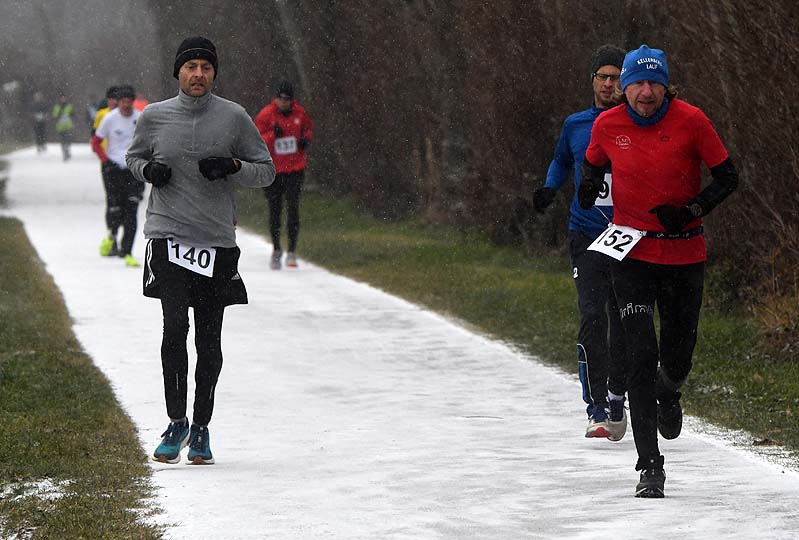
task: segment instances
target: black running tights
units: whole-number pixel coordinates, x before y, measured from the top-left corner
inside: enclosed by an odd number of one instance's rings
[[[692,356],[697,338],[697,331],[703,291],[704,263],[681,265],[661,265],[630,259],[611,262],[612,281],[624,330],[627,349],[627,376],[632,427],[640,464],[660,456],[657,438],[657,414],[656,383],[658,364],[671,381],[678,386],[684,382],[692,368]],[[656,304],[660,320],[660,344],[655,330],[654,309]]]
[[[195,393],[193,413],[193,424],[206,425],[210,422],[213,410],[215,389],[222,366],[221,335],[224,307],[210,306],[194,307],[195,339],[197,362],[195,370]],[[162,306],[164,323],[161,353],[166,404],[169,417],[174,420],[185,417],[187,409],[187,385],[188,367],[187,338],[189,327],[188,306],[177,301],[162,298]]]
[[[281,250],[281,219],[284,194],[286,199],[287,213],[288,252],[295,252],[300,228],[300,198],[304,176],[303,171],[281,174],[277,174],[273,183],[264,189],[265,194],[268,201],[269,209],[270,232],[272,237],[273,246],[275,250]]]

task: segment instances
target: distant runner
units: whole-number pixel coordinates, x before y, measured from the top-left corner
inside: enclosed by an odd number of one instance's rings
[[[313,137],[311,120],[305,110],[294,98],[294,87],[290,81],[281,81],[277,84],[274,100],[260,111],[255,118],[255,122],[273,157],[277,173],[274,183],[264,189],[269,204],[269,218],[273,249],[270,266],[274,271],[281,268],[282,249],[281,244],[281,218],[284,195],[287,206],[288,251],[285,260],[287,267],[297,267],[296,250],[300,226],[300,197],[303,185],[307,151],[311,143]]]
[[[56,132],[58,133],[61,143],[63,160],[67,161],[71,158],[70,149],[74,127],[74,108],[72,104],[68,102],[66,95],[61,94],[58,101],[53,108],[52,115],[56,124]]]
[[[133,107],[134,91],[132,87],[127,85],[117,87],[116,92],[118,107],[104,116],[91,140],[93,149],[101,161],[108,205],[107,210],[108,231],[100,246],[100,255],[120,255],[128,267],[139,267],[139,262],[131,255],[138,223],[138,208],[143,196],[143,184],[137,182],[128,169],[125,159],[126,153],[131,143],[138,119],[141,113]],[[123,228],[123,235],[120,244],[117,237],[119,227]],[[104,141],[108,147],[103,148]]]

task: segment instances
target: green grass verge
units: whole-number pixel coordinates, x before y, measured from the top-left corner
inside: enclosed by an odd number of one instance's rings
[[[145,501],[152,495],[146,458],[140,445],[133,425],[116,400],[107,380],[82,350],[71,329],[71,322],[60,294],[32,248],[20,223],[14,219],[0,218],[0,335],[0,537],[43,539],[153,539],[162,537],[155,527],[142,524],[141,516],[149,512]],[[58,497],[49,499],[44,481],[57,486]]]
[[[389,223],[360,215],[347,201],[329,199],[313,192],[303,195],[300,255],[317,264],[461,320],[487,334],[511,344],[569,372],[576,372],[575,341],[578,328],[578,310],[568,257],[544,253],[531,258],[515,250],[496,247],[484,239],[409,222]],[[707,308],[703,313],[693,371],[684,391],[683,403],[686,411],[722,426],[749,431],[762,443],[776,443],[799,452],[799,369],[795,362],[771,360],[752,321],[744,315],[721,314]],[[241,224],[268,237],[267,212],[264,198],[258,191],[240,191],[238,201]]]

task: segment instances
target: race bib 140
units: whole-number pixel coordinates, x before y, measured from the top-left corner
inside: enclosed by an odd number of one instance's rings
[[[199,247],[177,242],[170,238],[168,241],[168,253],[169,261],[185,268],[191,271],[212,278],[216,254],[216,248],[210,247]]]

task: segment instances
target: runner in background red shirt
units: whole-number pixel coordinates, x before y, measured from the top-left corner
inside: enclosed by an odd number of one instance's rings
[[[270,267],[275,270],[281,269],[282,251],[280,233],[283,196],[287,204],[287,217],[288,251],[286,255],[286,267],[296,267],[297,263],[295,254],[300,226],[299,203],[306,165],[306,152],[312,141],[312,123],[304,108],[295,101],[293,85],[288,81],[280,81],[277,85],[274,100],[257,114],[254,121],[266,143],[274,161],[277,173],[274,183],[264,189],[269,204],[270,228],[273,245],[273,250]]]
[[[611,262],[612,281],[624,329],[628,353],[628,382],[631,419],[638,457],[636,469],[642,471],[635,496],[657,498],[664,497],[665,474],[657,438],[658,430],[666,440],[678,437],[683,423],[679,389],[690,373],[702,299],[706,250],[701,218],[734,191],[738,182],[737,174],[725,148],[711,123],[701,110],[675,98],[676,92],[669,84],[669,73],[664,51],[643,46],[626,54],[621,75],[625,105],[604,112],[595,121],[582,169],[578,193],[580,205],[585,209],[593,206],[604,176],[604,167],[610,162],[613,178],[614,224],[636,229],[645,234],[625,257]],[[714,180],[702,191],[700,169],[703,161],[710,169]],[[654,321],[655,304],[660,316],[660,344],[657,339]]]

